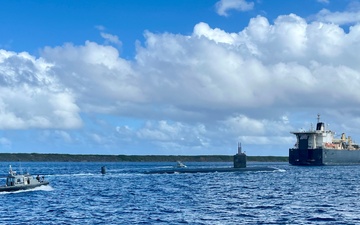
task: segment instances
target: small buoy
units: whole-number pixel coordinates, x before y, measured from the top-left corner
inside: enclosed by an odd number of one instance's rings
[[[102,174],[106,174],[106,167],[104,166],[101,167],[101,172]]]

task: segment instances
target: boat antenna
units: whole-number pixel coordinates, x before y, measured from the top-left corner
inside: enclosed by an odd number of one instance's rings
[[[20,174],[23,174],[23,171],[21,161],[19,160],[20,169],[19,167],[20,170]]]
[[[318,112],[317,117],[318,124],[320,121],[320,114]]]

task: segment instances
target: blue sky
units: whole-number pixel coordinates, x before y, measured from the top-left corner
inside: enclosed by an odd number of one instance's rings
[[[316,116],[319,112],[323,120],[338,134],[345,132],[356,141],[360,138],[360,116],[358,106],[360,102],[360,68],[359,64],[360,38],[360,1],[340,0],[256,0],[149,1],[145,0],[119,1],[3,1],[0,8],[0,152],[22,152],[86,154],[158,154],[173,155],[232,154],[236,152],[237,142],[241,142],[248,155],[286,155],[296,140],[289,132],[308,128],[316,122]]]

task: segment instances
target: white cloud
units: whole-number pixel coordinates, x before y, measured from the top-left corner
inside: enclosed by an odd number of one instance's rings
[[[123,43],[119,40],[118,36],[107,33],[102,32],[100,33],[102,37],[106,40],[106,43],[110,43],[115,44],[119,46],[123,45],[121,44]]]
[[[189,36],[168,33],[158,34],[145,32],[146,43],[138,45],[135,59],[131,61],[120,58],[117,48],[88,41],[83,45],[65,44],[61,46],[44,48],[39,59],[25,53],[17,53],[0,50],[0,128],[6,129],[49,128],[62,129],[80,127],[83,122],[79,114],[101,114],[124,118],[129,120],[109,124],[107,130],[111,135],[111,139],[99,131],[84,132],[92,141],[106,145],[149,144],[155,149],[182,152],[195,152],[205,148],[210,152],[220,152],[231,154],[229,147],[240,140],[245,143],[269,145],[274,141],[286,150],[292,140],[289,130],[297,130],[296,115],[315,116],[318,112],[333,116],[344,126],[350,126],[352,121],[359,121],[357,106],[360,102],[360,55],[360,25],[354,24],[347,33],[337,24],[318,21],[309,22],[294,14],[278,16],[272,24],[267,18],[260,16],[251,19],[247,27],[235,33],[211,27],[205,23],[195,25],[193,34]],[[344,122],[341,114],[350,114],[352,119]],[[68,135],[58,133],[65,140],[74,140]],[[141,124],[131,125],[131,119],[139,120]]]
[[[217,28],[213,29],[211,29],[209,25],[205,23],[201,22],[194,27],[194,30],[193,35],[200,37],[203,36],[218,43],[220,43],[233,44],[235,41],[236,36],[237,38],[237,34],[233,33],[230,33],[230,34],[222,30]]]
[[[63,141],[66,143],[72,143],[73,141],[73,139],[69,133],[62,130],[57,130],[53,132],[55,133],[54,134],[58,137]]]
[[[47,60],[57,62],[53,70],[64,85],[75,92],[83,111],[110,112],[119,104],[129,102],[143,102],[145,98],[140,90],[142,89],[138,84],[138,78],[130,63],[123,59],[119,58],[118,50],[110,46],[105,46],[87,41],[84,46],[75,46],[68,44],[61,47],[51,48],[44,48],[43,55]]]
[[[119,47],[121,47],[122,43],[119,39],[117,35],[109,34],[111,33],[107,33],[103,32],[107,29],[105,27],[101,25],[99,25],[95,26],[96,29],[102,32],[100,32],[101,37],[105,39],[105,44],[114,44],[118,46]]]
[[[103,26],[101,25],[96,25],[95,28],[100,31],[103,31],[107,29]]]
[[[270,145],[273,144],[287,144],[291,143],[292,139],[286,134],[292,129],[288,122],[287,117],[283,116],[277,120],[259,119],[255,119],[248,117],[244,115],[236,115],[228,118],[221,122],[222,132],[224,136],[235,137],[241,142],[246,145],[253,144],[261,145],[264,144]],[[276,142],[273,141],[276,140]]]
[[[19,54],[3,50],[0,50],[0,120],[0,128],[5,129],[49,128],[76,128],[82,125],[79,115],[79,109],[75,102],[74,95],[63,86],[52,72],[53,65],[45,61],[41,58],[37,59],[24,52]]]
[[[200,137],[205,131],[203,126],[193,126],[193,127],[183,124],[179,122],[176,122],[172,124],[166,121],[160,121],[156,123],[149,122],[145,123],[145,126],[137,131],[137,136],[141,139],[146,140],[146,139],[157,144],[162,145],[171,142],[175,142],[179,141],[186,146],[190,146],[203,145],[204,143]]]
[[[316,0],[320,3],[329,4],[331,2],[328,0]]]
[[[359,23],[360,21],[360,11],[358,10],[354,11],[336,12],[332,12],[326,9],[322,9],[316,16],[316,21],[327,23],[332,23],[340,25],[351,24]]]
[[[245,0],[219,0],[221,1],[217,2],[215,6],[216,8],[217,13],[222,16],[228,16],[228,12],[229,10],[246,11],[252,10],[254,6],[254,3],[252,2],[248,2]]]
[[[342,88],[329,89],[333,81],[343,76],[346,71],[352,71],[355,86],[359,85],[356,59],[360,59],[349,50],[355,47],[355,37],[358,33],[354,26],[348,35],[337,25],[316,23],[309,24],[303,19],[295,15],[291,14],[276,19],[274,24],[270,25],[265,18],[261,17],[254,18],[248,27],[236,34],[210,28],[207,24],[201,23],[195,26],[194,36],[190,37],[169,34],[159,35],[147,33],[147,45],[143,48],[138,48],[137,60],[139,67],[139,74],[147,74],[142,77],[150,90],[146,95],[168,104],[175,101],[178,107],[196,107],[211,110],[218,108],[231,110],[246,107],[270,106],[275,104],[286,105],[305,105],[309,103],[306,99],[311,99],[315,102],[319,100],[317,93],[323,93],[320,95],[342,96],[356,104],[360,97],[356,94],[349,98],[344,83]],[[328,65],[332,65],[333,79],[325,79],[317,72]],[[297,97],[301,94],[302,98]]]

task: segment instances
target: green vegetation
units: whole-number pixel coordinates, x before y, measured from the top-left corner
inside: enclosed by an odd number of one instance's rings
[[[288,157],[280,156],[247,156],[247,161],[265,162],[288,162]]]
[[[194,156],[172,155],[84,155],[62,154],[41,154],[33,153],[29,154],[23,153],[0,153],[0,161],[7,162],[13,162],[17,161],[28,162],[172,162],[176,161],[191,162],[233,162],[233,155],[204,155]],[[268,162],[287,162],[289,157],[274,156],[247,156],[247,161]]]

